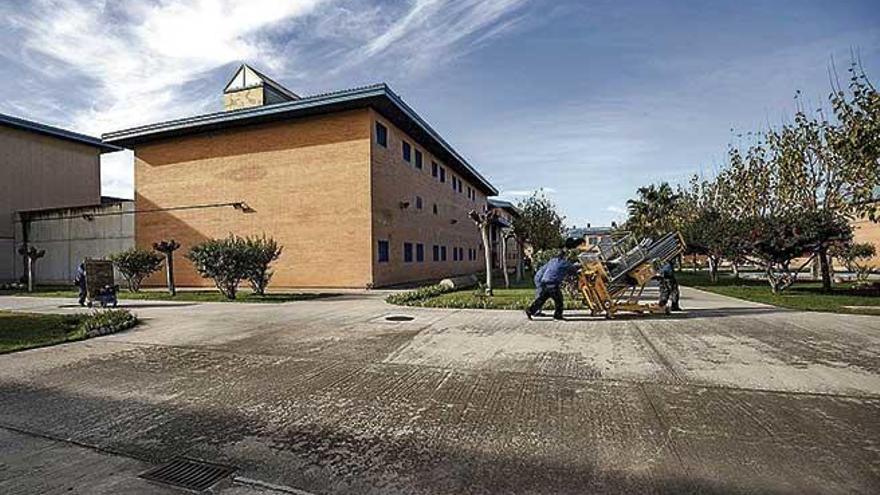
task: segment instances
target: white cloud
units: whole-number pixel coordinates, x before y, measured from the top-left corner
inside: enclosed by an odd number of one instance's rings
[[[626,214],[627,212],[628,211],[624,208],[618,206],[612,205],[610,205],[606,207],[606,211],[617,214]]]
[[[173,0],[129,2],[58,0],[37,0],[31,3],[0,4],[0,57],[14,61],[52,93],[17,92],[23,96],[0,101],[0,110],[94,135],[108,131],[212,111],[218,106],[220,87],[205,90],[205,80],[212,72],[233,62],[247,61],[270,70],[277,76],[309,77],[335,88],[354,70],[383,70],[377,60],[400,67],[440,70],[441,64],[514,27],[519,19],[514,13],[528,0],[414,0],[401,6],[376,3],[372,0]],[[104,184],[107,194],[132,196],[131,155],[118,154],[105,157]]]
[[[537,189],[525,190],[504,190],[499,193],[499,197],[528,197],[532,195],[537,192],[542,192],[546,194],[553,194],[557,192],[556,189],[549,187],[542,187]]]

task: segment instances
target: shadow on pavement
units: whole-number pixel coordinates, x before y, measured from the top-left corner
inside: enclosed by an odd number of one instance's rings
[[[0,421],[13,429],[67,440],[158,463],[180,455],[236,466],[240,475],[320,493],[486,494],[491,493],[570,494],[591,493],[624,494],[639,493],[672,494],[694,493],[705,494],[788,493],[777,488],[779,480],[771,469],[764,478],[747,469],[741,476],[727,464],[745,462],[732,452],[701,461],[705,470],[722,479],[708,480],[689,476],[674,454],[660,452],[649,467],[638,463],[628,466],[624,458],[601,467],[595,462],[611,452],[624,453],[627,447],[610,438],[580,445],[564,439],[558,432],[548,432],[551,443],[536,451],[515,453],[504,447],[506,435],[487,431],[484,447],[474,450],[471,438],[456,436],[462,425],[454,422],[444,426],[451,435],[441,442],[428,431],[413,429],[403,435],[392,424],[375,427],[360,423],[371,411],[356,410],[336,427],[304,421],[287,424],[233,410],[230,405],[203,403],[204,397],[156,403],[128,398],[123,400],[91,394],[85,397],[56,387],[44,388],[22,384],[0,383]],[[69,487],[78,480],[46,480],[36,471],[15,481],[19,486],[46,487],[47,482]],[[24,454],[0,445],[0,460]],[[785,479],[783,485],[793,488],[803,480]],[[647,439],[641,438],[632,445],[637,449]]]
[[[768,307],[733,307],[725,308],[716,308],[686,309],[680,312],[674,312],[670,314],[639,314],[627,312],[622,312],[609,319],[601,315],[595,316],[572,311],[566,311],[564,320],[575,321],[598,321],[607,320],[611,321],[630,320],[671,320],[695,318],[714,318],[750,315],[764,315],[792,311],[784,308]],[[550,316],[542,317],[538,316],[533,318],[537,321],[551,320]]]

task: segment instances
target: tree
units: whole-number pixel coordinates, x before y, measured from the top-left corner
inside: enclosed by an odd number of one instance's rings
[[[850,201],[855,213],[867,217],[876,222],[880,221],[880,160],[880,93],[872,84],[860,65],[854,62],[848,69],[850,76],[846,90],[836,81],[832,83],[832,91],[829,98],[837,124],[831,127],[828,140],[832,148],[848,165],[846,169],[851,175],[846,178],[852,182]]]
[[[670,231],[676,229],[676,211],[680,197],[668,183],[664,182],[656,186],[653,184],[637,189],[638,198],[627,200],[627,206],[629,217],[626,223],[626,229],[632,232],[639,237],[646,237],[657,238]]]
[[[254,293],[261,296],[265,294],[265,291],[274,273],[269,270],[271,263],[278,259],[282,253],[282,249],[273,238],[266,237],[265,234],[261,237],[248,237],[244,239],[248,267],[246,277],[252,286]]]
[[[557,248],[561,246],[565,233],[564,216],[560,215],[554,202],[548,198],[542,191],[536,191],[528,198],[518,203],[517,207],[521,214],[513,220],[513,227],[515,235],[522,242],[528,242],[535,251]]]
[[[22,246],[18,251],[18,253],[26,258],[27,283],[27,287],[28,292],[33,292],[34,287],[35,269],[35,265],[37,260],[45,256],[46,252],[45,250],[38,249],[33,246],[26,247]]]
[[[191,261],[198,272],[202,277],[212,279],[217,289],[229,299],[235,299],[239,285],[250,274],[250,264],[248,258],[248,249],[244,239],[231,234],[226,239],[210,239],[192,247],[185,257]]]
[[[870,243],[850,243],[839,247],[832,251],[832,254],[843,262],[848,271],[855,273],[857,282],[864,282],[868,280],[868,277],[874,270],[869,261],[876,255],[876,249],[874,245]]]
[[[180,248],[180,244],[173,239],[169,241],[161,241],[153,244],[153,249],[163,254],[165,259],[166,273],[166,280],[169,293],[173,296],[176,294],[176,289],[174,281],[173,258],[173,252]]]
[[[126,280],[128,287],[131,292],[139,292],[143,280],[156,271],[161,267],[164,257],[151,251],[134,247],[124,251],[110,255],[109,258]]]
[[[471,210],[468,215],[479,229],[481,236],[481,241],[483,246],[486,274],[485,291],[486,295],[493,295],[492,280],[491,253],[489,235],[489,230],[492,224],[497,218],[498,213],[496,209],[492,209],[482,213],[475,210]]]

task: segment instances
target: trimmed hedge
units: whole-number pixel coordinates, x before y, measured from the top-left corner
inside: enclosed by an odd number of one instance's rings
[[[104,310],[97,310],[87,315],[83,320],[80,326],[87,338],[116,333],[134,327],[138,322],[137,317],[129,311],[124,309],[108,309]]]
[[[451,292],[455,289],[439,284],[426,286],[413,290],[405,292],[392,294],[386,298],[386,302],[391,304],[417,306],[423,305],[425,301],[448,292]]]

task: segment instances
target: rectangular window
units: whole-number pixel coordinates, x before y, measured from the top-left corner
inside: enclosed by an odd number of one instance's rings
[[[415,167],[420,170],[423,168],[423,156],[421,151],[419,150],[415,150]]]
[[[452,176],[451,179],[451,186],[454,191],[457,189],[457,178],[454,176]]]
[[[437,262],[438,261],[440,260],[440,249],[438,245],[433,245],[433,261]]]
[[[462,182],[459,178],[458,185],[458,192],[461,193],[463,189],[462,184]]]
[[[376,122],[376,143],[384,147],[387,147],[387,128],[379,122]]]
[[[447,247],[445,246],[441,246],[440,249],[440,257],[441,261],[447,261]]]
[[[407,162],[411,162],[411,145],[408,143],[404,141],[403,143],[402,141],[402,154],[403,160]]]
[[[437,163],[433,161],[432,162],[432,176],[434,177],[438,177],[439,173],[439,167]]]
[[[453,247],[453,261],[458,261],[458,252],[457,248]]]
[[[423,209],[423,201],[421,197],[420,196],[416,196],[415,205],[416,203],[416,209],[420,210]]]
[[[424,262],[424,245],[420,243],[419,243],[417,244],[416,245],[416,261],[419,262]]]
[[[389,242],[385,240],[378,240],[378,262],[383,263],[389,261]]]
[[[439,171],[440,175],[439,175],[441,184],[446,182],[446,172],[444,168],[442,167],[440,167]]]
[[[459,261],[464,261],[464,248],[459,247]]]
[[[413,244],[411,243],[405,242],[404,245],[404,262],[409,263],[413,261]]]
[[[435,202],[435,204],[433,204],[433,214],[436,215],[438,214],[438,206]]]

